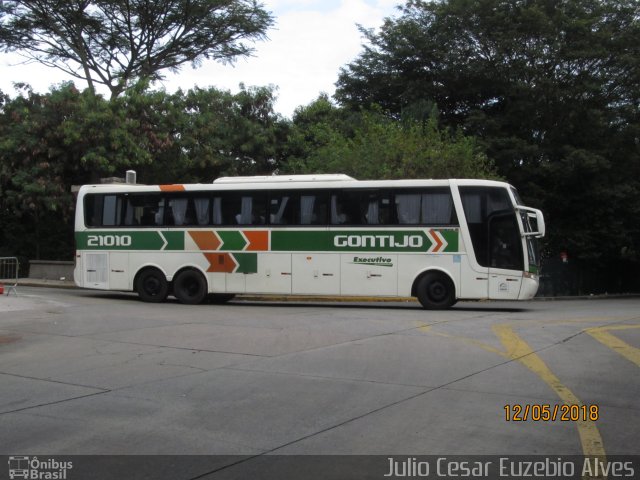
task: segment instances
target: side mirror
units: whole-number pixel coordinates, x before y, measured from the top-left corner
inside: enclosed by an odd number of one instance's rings
[[[529,221],[530,231],[526,231],[522,234],[526,237],[533,237],[540,238],[545,236],[546,231],[546,227],[543,214],[540,210],[527,207],[521,207],[521,206],[517,209],[526,213],[526,216]]]
[[[539,233],[538,237],[544,237],[546,233],[546,227],[544,217],[541,211],[536,209],[536,213],[535,211],[536,217],[537,229]]]

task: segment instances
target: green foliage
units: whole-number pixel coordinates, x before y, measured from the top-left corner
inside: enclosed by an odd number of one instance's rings
[[[398,18],[387,19],[379,32],[364,31],[368,42],[358,58],[341,70],[336,97],[341,104],[355,110],[378,103],[388,115],[399,117],[419,104],[436,103],[442,123],[477,138],[503,177],[520,188],[525,200],[544,209],[549,221],[548,251],[556,253],[566,248],[572,256],[605,266],[622,255],[640,251],[640,225],[637,220],[640,209],[640,31],[637,0],[507,0],[454,0],[432,1],[409,0]]]
[[[81,93],[68,83],[45,95],[35,93],[28,89],[21,95],[12,100],[5,96],[0,117],[0,215],[5,226],[1,246],[17,248],[20,253],[28,253],[38,258],[45,252],[70,251],[73,237],[67,232],[73,217],[73,197],[70,190],[72,184],[86,183],[137,164],[151,161],[143,138],[139,134],[138,123],[130,120],[124,111],[119,110],[119,106],[94,97],[87,92]],[[66,234],[56,235],[56,225],[67,225]]]
[[[184,110],[186,114],[186,121],[182,134],[181,145],[187,158],[186,166],[189,170],[191,179],[195,181],[209,181],[221,175],[256,174],[267,174],[276,169],[281,157],[281,140],[286,129],[286,122],[274,113],[275,94],[271,87],[256,87],[248,88],[242,87],[238,95],[225,91],[195,89],[188,92],[184,99]]]
[[[27,88],[14,100],[3,94],[0,99],[0,220],[0,254],[22,255],[33,258],[70,258],[73,247],[73,224],[74,201],[70,186],[98,182],[102,177],[122,176],[129,167],[136,169],[143,183],[209,182],[222,174],[266,174],[272,172],[282,160],[282,145],[289,125],[273,112],[274,93],[272,88],[243,88],[238,94],[212,89],[198,89],[171,94],[161,91],[148,91],[146,82],[142,82],[130,89],[122,96],[110,101],[94,96],[88,91],[80,92],[71,84],[65,84],[44,95],[35,93]]]
[[[210,0],[95,0],[70,1],[66,0],[7,0],[0,3],[0,47],[7,51],[17,51],[31,59],[48,66],[56,67],[73,76],[87,81],[90,90],[94,92],[94,83],[102,84],[109,88],[113,99],[140,79],[162,79],[162,71],[167,69],[177,71],[185,62],[196,66],[204,59],[213,59],[229,63],[252,52],[250,43],[264,38],[267,30],[273,23],[273,17],[255,0],[214,1]]]
[[[387,117],[377,110],[349,113],[332,105],[324,96],[305,108],[298,109],[294,118],[289,143],[291,156],[287,165],[289,170],[296,173],[345,173],[360,179],[435,178],[496,178],[495,170],[473,138],[465,136],[459,132],[452,134],[447,129],[439,129],[437,120],[433,115],[424,121],[411,118],[400,120]]]

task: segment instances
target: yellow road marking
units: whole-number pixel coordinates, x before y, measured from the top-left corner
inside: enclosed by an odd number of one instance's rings
[[[431,330],[432,326],[433,325],[427,324],[422,324],[417,327],[417,328],[422,331],[424,332],[428,332]]]
[[[615,326],[610,326],[598,327],[587,329],[584,331],[595,339],[635,364],[640,368],[640,349],[632,346],[608,332],[611,330],[618,330],[635,329],[640,328],[640,325],[619,325]]]
[[[504,352],[485,343],[477,340],[465,337],[454,335],[449,334],[442,332],[436,332],[431,330],[429,326],[428,330],[421,327],[417,327],[424,332],[428,331],[433,334],[446,338],[450,338],[462,341],[478,347],[483,349],[487,351],[504,357],[509,358]]]
[[[511,325],[507,324],[494,325],[492,328],[504,347],[504,351],[483,342],[470,338],[432,331],[432,325],[422,325],[417,328],[423,331],[447,338],[457,339],[481,348],[487,351],[521,363],[546,383],[558,396],[566,404],[584,405],[582,401],[566,386],[559,379],[525,341],[515,333]],[[640,325],[613,325],[590,328],[583,330],[594,338],[640,367],[640,349],[630,345],[608,332],[612,330],[620,330],[640,328]],[[575,422],[577,427],[583,452],[587,456],[597,457],[602,461],[607,461],[603,441],[595,422],[584,420]],[[556,325],[587,322],[589,323],[615,320],[622,321],[635,320],[638,316],[627,318],[612,317],[590,318],[579,318],[549,321],[539,321],[531,320],[517,323],[520,326],[533,323],[537,324]]]
[[[515,333],[509,324],[493,325],[493,330],[501,342],[505,349],[504,351],[480,341],[464,337],[433,331],[430,326],[423,325],[417,328],[423,331],[447,338],[457,339],[481,348],[487,351],[518,362],[522,364],[544,381],[560,398],[566,404],[582,405],[581,400],[568,388],[560,380],[524,340]],[[576,423],[581,444],[584,455],[599,457],[603,461],[607,460],[603,441],[595,422],[581,420]]]
[[[509,325],[496,325],[492,328],[505,348],[505,353],[508,357],[521,363],[543,380],[562,400],[566,404],[583,404],[577,396],[567,387],[558,378],[524,340],[517,335]],[[604,462],[605,458],[604,444],[595,422],[581,420],[576,422],[584,455],[600,457]]]

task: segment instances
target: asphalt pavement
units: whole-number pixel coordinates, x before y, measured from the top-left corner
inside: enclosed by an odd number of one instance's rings
[[[135,295],[73,289],[19,286],[18,296],[0,296],[0,455],[229,455],[255,459],[263,455],[635,455],[640,453],[640,298],[582,299],[559,302],[461,302],[449,311],[425,311],[415,302],[346,302],[237,300],[224,305],[185,306],[172,301],[159,305],[141,303]]]

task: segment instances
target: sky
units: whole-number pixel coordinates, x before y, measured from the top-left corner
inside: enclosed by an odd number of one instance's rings
[[[397,15],[396,5],[401,4],[402,0],[263,0],[264,7],[274,15],[276,24],[267,34],[268,40],[256,43],[253,57],[239,60],[232,66],[206,60],[197,70],[186,63],[176,75],[166,71],[166,80],[153,86],[172,92],[180,88],[184,90],[197,86],[204,88],[211,86],[237,92],[241,82],[248,86],[274,85],[277,89],[275,111],[289,118],[297,107],[308,104],[322,93],[333,95],[340,68],[356,58],[362,49],[363,39],[357,25],[377,29],[382,25],[384,18]],[[37,64],[22,65],[22,58],[14,54],[0,54],[0,89],[11,96],[15,95],[14,82],[28,83],[36,92],[47,92],[52,85],[73,79],[60,71]],[[83,81],[75,81],[79,88],[85,88]]]

